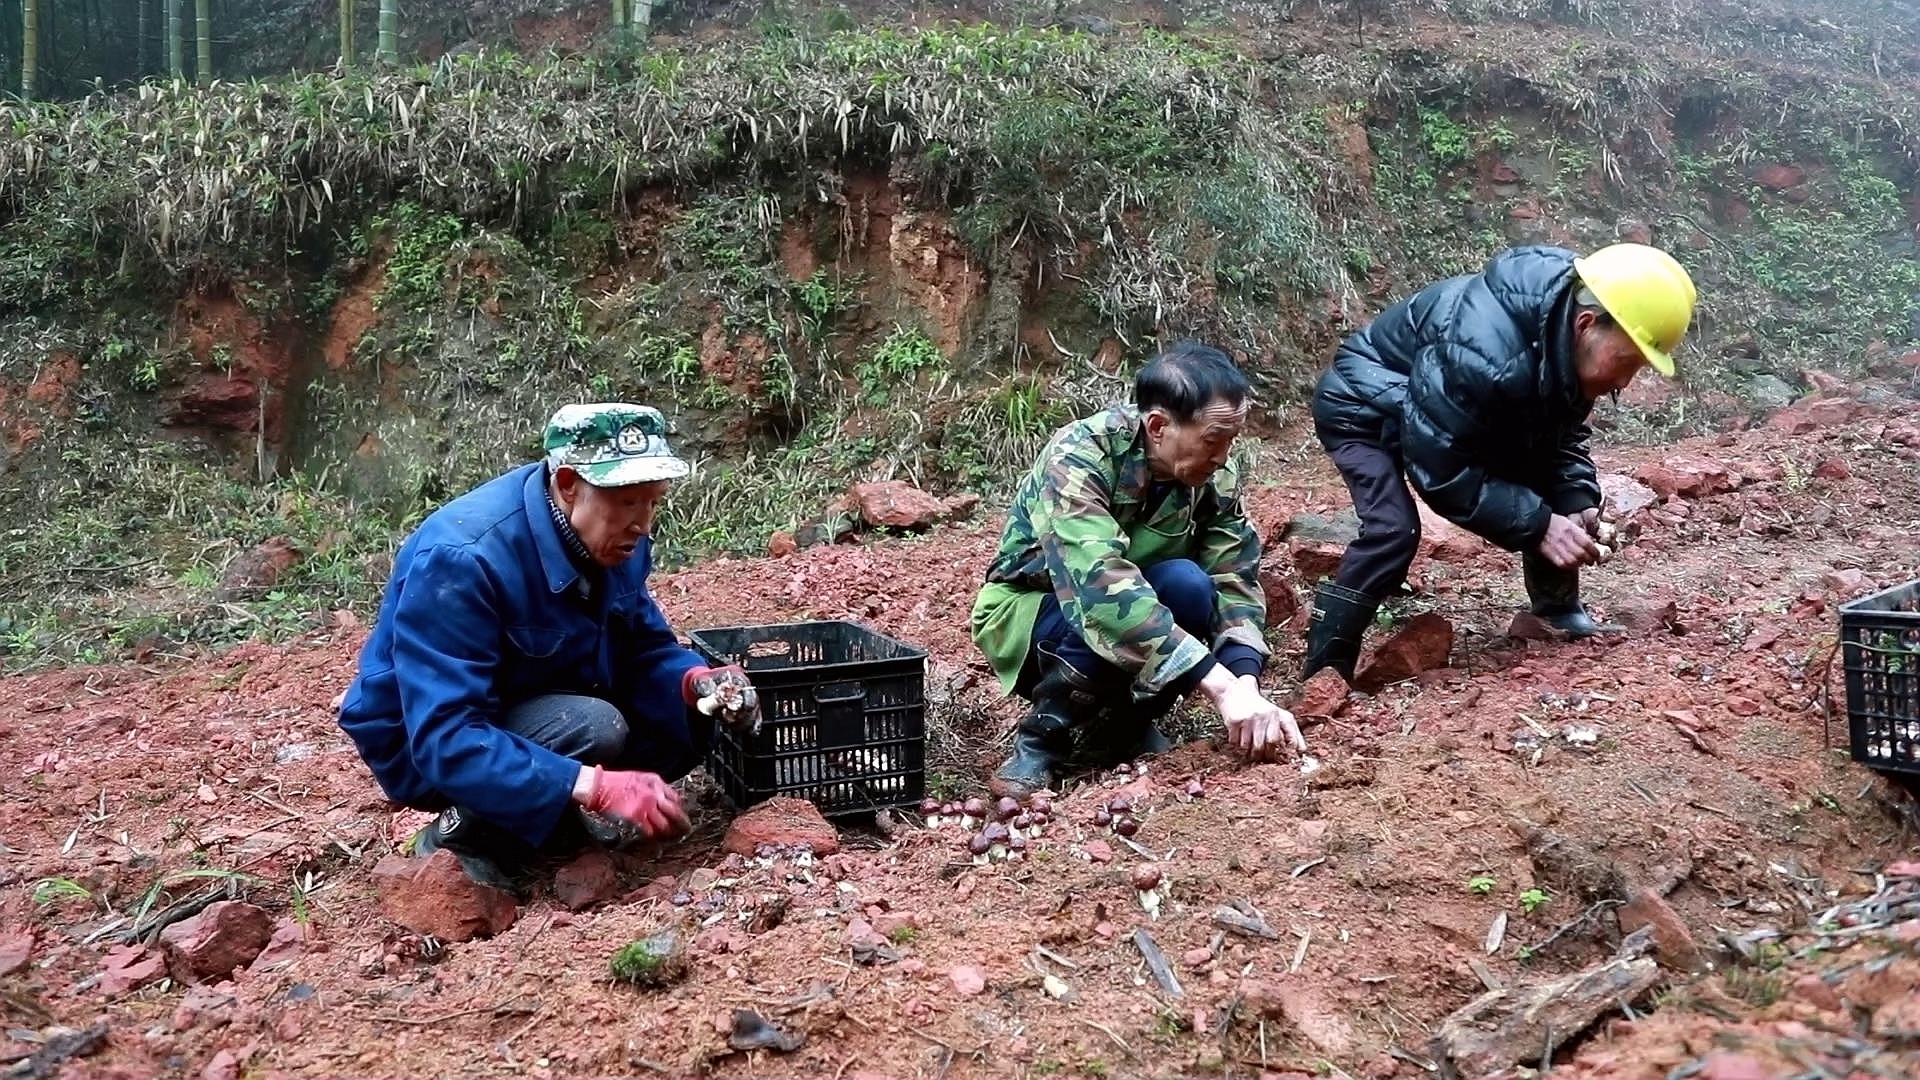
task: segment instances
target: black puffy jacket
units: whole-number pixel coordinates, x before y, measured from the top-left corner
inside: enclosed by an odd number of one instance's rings
[[[1492,259],[1483,272],[1439,281],[1384,312],[1346,340],[1319,381],[1312,407],[1317,435],[1327,450],[1354,440],[1380,446],[1399,457],[1414,488],[1439,515],[1511,551],[1538,545],[1553,512],[1571,514],[1599,504],[1600,492],[1587,444],[1592,403],[1581,394],[1572,356],[1573,252],[1553,246],[1514,248]]]

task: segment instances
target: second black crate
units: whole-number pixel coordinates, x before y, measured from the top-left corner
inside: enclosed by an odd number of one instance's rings
[[[1855,600],[1839,608],[1840,640],[1845,678],[1850,750],[1853,759],[1879,771],[1920,774],[1920,579]]]

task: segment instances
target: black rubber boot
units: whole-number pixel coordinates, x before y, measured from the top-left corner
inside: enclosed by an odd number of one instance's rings
[[[415,834],[410,843],[412,855],[424,858],[443,847],[457,855],[463,869],[475,882],[512,893],[517,891],[517,883],[509,867],[521,865],[524,845],[503,831],[453,806],[445,810]]]
[[[1074,756],[1075,765],[1093,768],[1104,768],[1143,757],[1165,753],[1174,748],[1156,721],[1168,713],[1176,702],[1166,695],[1157,695],[1144,701],[1127,700],[1111,706],[1086,728]]]
[[[1604,634],[1623,633],[1626,627],[1616,624],[1595,622],[1579,599],[1579,570],[1562,570],[1534,551],[1523,554],[1523,578],[1533,614],[1549,625],[1576,640]]]
[[[1323,582],[1317,589],[1308,634],[1308,648],[1301,675],[1303,681],[1323,668],[1332,668],[1348,682],[1352,681],[1363,638],[1379,607],[1379,601],[1361,592],[1330,582]]]
[[[1021,801],[1052,784],[1055,772],[1072,752],[1072,730],[1079,720],[1093,715],[1100,703],[1093,680],[1059,658],[1048,646],[1038,646],[1042,676],[1034,687],[1030,707],[1016,729],[1012,752],[991,780],[990,789],[996,797],[1010,796]]]

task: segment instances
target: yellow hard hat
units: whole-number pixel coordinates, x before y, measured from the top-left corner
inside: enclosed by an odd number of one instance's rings
[[[1633,243],[1618,243],[1598,250],[1573,262],[1581,281],[1618,325],[1632,338],[1651,367],[1661,375],[1671,377],[1675,370],[1672,354],[1689,327],[1697,297],[1695,286],[1685,269],[1666,252],[1650,246]]]

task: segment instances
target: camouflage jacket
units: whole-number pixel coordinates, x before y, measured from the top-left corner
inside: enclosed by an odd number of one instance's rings
[[[1053,436],[1017,490],[998,551],[972,613],[972,633],[1006,688],[1011,689],[1029,650],[1034,617],[1047,590],[1056,595],[1066,618],[1097,654],[1134,675],[1134,693],[1142,698],[1157,692],[1198,666],[1213,661],[1215,649],[1231,641],[1244,643],[1265,657],[1265,599],[1256,576],[1261,544],[1238,499],[1239,476],[1231,461],[1202,488],[1171,487],[1155,508],[1146,506],[1152,484],[1137,408],[1123,404],[1064,427]],[[1141,567],[1176,557],[1190,559],[1209,571],[1218,591],[1217,619],[1212,642],[1198,640],[1179,627],[1142,575]]]

